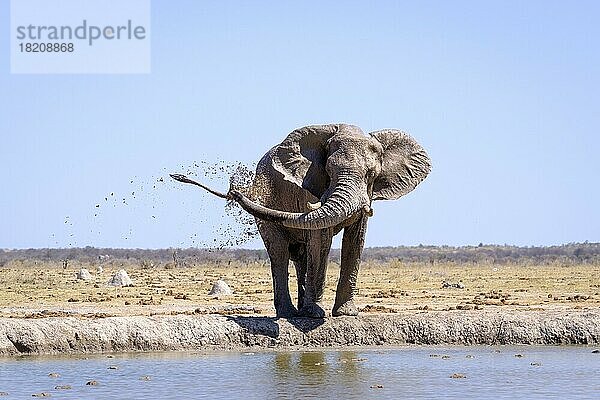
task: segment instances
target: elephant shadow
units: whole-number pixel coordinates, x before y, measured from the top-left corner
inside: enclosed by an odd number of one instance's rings
[[[257,316],[227,316],[227,320],[234,322],[250,334],[264,336],[272,338],[278,338],[280,333],[280,327],[278,321],[285,318]],[[315,329],[324,324],[325,320],[324,318],[316,318],[295,317],[284,319],[295,328],[303,333],[307,333]]]
[[[317,318],[297,317],[286,319],[290,324],[303,333],[307,333],[311,331],[316,329],[325,323],[325,318]]]
[[[227,316],[227,319],[234,322],[249,333],[255,335],[266,336],[271,338],[275,338],[279,337],[279,326],[276,322],[276,318],[259,316],[254,317],[244,316]]]

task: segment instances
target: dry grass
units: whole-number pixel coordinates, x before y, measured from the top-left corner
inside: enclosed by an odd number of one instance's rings
[[[0,316],[20,316],[37,317],[73,312],[95,316],[110,315],[139,315],[220,311],[225,312],[274,314],[270,270],[267,265],[257,263],[224,265],[199,265],[182,268],[148,267],[143,268],[139,265],[108,265],[101,274],[94,274],[95,267],[75,264],[64,270],[59,264],[29,263],[11,263],[0,270]],[[359,276],[357,304],[364,312],[431,311],[454,309],[471,309],[478,310],[501,309],[523,310],[596,308],[600,306],[600,266],[596,264],[564,265],[459,265],[452,263],[430,265],[422,263],[408,264],[392,262],[363,264]],[[324,302],[325,309],[330,310],[335,294],[339,265],[330,264]],[[125,268],[135,283],[134,287],[116,289],[105,284],[119,268]],[[231,296],[216,299],[207,295],[214,281],[221,277],[230,284],[235,293]],[[90,281],[80,281],[75,278],[76,270],[86,266],[95,277]],[[464,284],[464,289],[441,287],[444,281]],[[290,267],[290,285],[294,297],[296,292],[294,269]]]

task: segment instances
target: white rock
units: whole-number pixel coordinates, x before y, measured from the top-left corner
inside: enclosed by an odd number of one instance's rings
[[[133,286],[133,282],[132,281],[125,270],[121,269],[106,283],[110,286],[120,286],[124,287],[129,286]]]
[[[103,267],[101,266],[97,266],[96,269],[96,273],[100,274],[101,273],[103,272]]]
[[[76,275],[77,279],[82,280],[88,280],[92,279],[92,275],[90,273],[87,269],[80,269],[77,273]]]
[[[223,296],[232,295],[233,293],[231,289],[227,283],[221,279],[219,279],[214,283],[209,295],[214,296]]]

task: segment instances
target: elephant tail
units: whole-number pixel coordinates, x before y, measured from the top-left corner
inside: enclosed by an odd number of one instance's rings
[[[180,174],[170,174],[171,178],[180,182],[185,183],[192,184],[198,186],[212,194],[218,197],[225,199],[229,199],[228,195],[212,189],[202,184],[191,179],[190,179],[184,175]]]

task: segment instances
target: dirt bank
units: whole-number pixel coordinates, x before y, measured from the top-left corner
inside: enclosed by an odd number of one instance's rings
[[[192,315],[111,317],[103,318],[53,317],[36,319],[0,318],[0,355],[148,351],[215,349],[233,350],[252,347],[273,348],[357,346],[417,344],[460,344],[464,345],[485,344],[600,344],[600,309],[562,312],[490,312],[460,311],[362,315],[358,317],[327,318],[323,320],[299,319],[282,320],[261,316]]]

